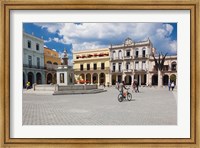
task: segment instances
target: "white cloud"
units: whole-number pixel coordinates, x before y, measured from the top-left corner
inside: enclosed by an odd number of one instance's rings
[[[99,48],[107,47],[111,44],[121,44],[125,38],[129,37],[133,39],[133,41],[141,41],[145,40],[149,37],[157,49],[172,52],[176,52],[176,46],[177,48],[176,41],[171,40],[170,36],[173,30],[173,26],[169,24],[155,23],[83,23],[79,25],[72,23],[39,23],[35,24],[42,27],[40,28],[45,28],[51,33],[58,33],[59,38],[52,38],[44,42],[49,42],[54,41],[59,43],[68,44],[72,44],[74,50],[92,49]]]
[[[48,40],[44,40],[44,43],[47,43],[52,41],[52,39],[50,37]]]

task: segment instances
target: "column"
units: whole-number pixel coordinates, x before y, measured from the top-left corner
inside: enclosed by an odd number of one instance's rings
[[[147,86],[151,85],[149,83],[149,73],[146,73],[146,86]]]
[[[86,74],[84,74],[84,82],[86,85]]]
[[[98,85],[100,85],[100,74],[96,74],[98,75],[98,79],[97,77],[98,81]]]
[[[139,86],[141,86],[141,74],[139,74]]]
[[[118,83],[118,75],[116,75],[116,80]]]
[[[91,74],[91,84],[93,84],[93,74]]]
[[[131,77],[132,79],[131,85],[134,81],[134,75],[133,73]]]

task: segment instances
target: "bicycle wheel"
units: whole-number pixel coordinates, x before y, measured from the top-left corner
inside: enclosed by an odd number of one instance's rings
[[[131,101],[132,97],[132,95],[133,94],[129,93],[127,95],[127,100],[130,101]]]
[[[123,97],[120,93],[118,96],[118,101],[121,102],[123,101]]]

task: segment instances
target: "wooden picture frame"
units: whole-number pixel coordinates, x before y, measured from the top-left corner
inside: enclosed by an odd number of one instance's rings
[[[142,147],[140,146],[157,147],[167,146],[174,147],[200,147],[199,141],[200,139],[199,129],[200,121],[199,115],[200,111],[199,101],[200,93],[198,90],[199,88],[199,72],[200,68],[199,64],[200,56],[199,25],[199,13],[200,13],[198,0],[186,1],[177,0],[173,1],[160,1],[156,0],[150,1],[141,0],[141,1],[132,0],[116,1],[112,0],[106,1],[107,0],[87,1],[66,1],[62,0],[58,1],[48,0],[29,0],[31,1],[23,0],[1,0],[1,37],[0,52],[1,58],[0,71],[1,69],[0,80],[1,84],[0,93],[1,97],[0,116],[1,134],[0,132],[1,145],[2,147],[23,146],[38,146],[42,147],[55,146],[71,146],[78,147],[82,146],[89,147],[96,147],[100,146],[111,147]],[[61,138],[62,139],[53,138],[55,139],[45,138],[10,138],[10,92],[10,62],[10,47],[9,43],[10,39],[10,10],[50,10],[48,9],[61,10],[74,10],[78,9],[85,10],[190,10],[191,22],[190,21],[191,29],[190,28],[191,36],[191,73],[190,71],[191,77],[191,106],[190,104],[191,110],[190,114],[191,116],[191,138],[175,139],[168,139],[170,138],[162,139],[163,138],[155,139],[151,138],[143,139],[138,138],[130,139],[105,139],[107,138],[100,139],[96,138],[84,139],[75,139],[71,138],[67,139]]]

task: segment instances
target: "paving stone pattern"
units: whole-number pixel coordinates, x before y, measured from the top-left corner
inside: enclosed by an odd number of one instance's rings
[[[132,101],[128,101],[118,102],[117,97],[119,93],[115,88],[106,88],[107,92],[95,94],[69,95],[61,95],[55,96],[48,93],[30,94],[32,93],[23,93],[23,125],[177,125],[177,118],[176,89],[173,93],[165,88],[141,88],[140,93],[132,93],[133,99]]]

